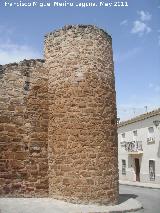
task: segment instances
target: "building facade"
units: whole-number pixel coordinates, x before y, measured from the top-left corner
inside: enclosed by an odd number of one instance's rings
[[[160,184],[160,107],[159,109],[146,113],[124,122],[119,123],[118,128],[118,141],[119,163],[119,179],[129,181],[136,181]]]

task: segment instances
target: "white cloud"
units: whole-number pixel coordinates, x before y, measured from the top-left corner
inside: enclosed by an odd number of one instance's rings
[[[153,92],[158,93],[160,94],[160,84],[157,84],[149,83],[149,88],[153,90]]]
[[[7,43],[0,43],[0,64],[4,64],[9,63],[16,62],[20,61],[24,59],[39,58],[40,56],[39,52],[33,48],[29,46],[25,45],[21,45],[10,42],[5,42]]]
[[[10,27],[6,25],[0,25],[0,44],[2,44],[3,42],[3,44],[10,41],[11,39],[9,38],[13,38],[13,37],[16,33],[15,29],[12,27]]]
[[[148,12],[140,11],[136,12],[139,14],[141,22],[142,21],[150,21],[152,17],[152,15]]]
[[[30,46],[26,44],[20,44],[17,42],[13,41],[13,39],[11,39],[14,32],[13,28],[5,27],[7,26],[0,25],[0,64],[4,64],[9,63],[16,62],[20,61],[24,59],[38,58],[40,57],[40,53],[37,50]]]
[[[125,52],[118,52],[114,54],[114,61],[117,63],[121,63],[130,59],[136,56],[137,56],[137,54],[142,50],[138,47],[134,48]]]
[[[122,26],[126,26],[128,24],[128,20],[124,20],[119,24]]]
[[[152,16],[149,12],[139,11],[138,10],[139,19],[138,19],[133,22],[133,26],[131,30],[132,35],[133,34],[136,34],[140,36],[142,36],[142,35],[150,33],[152,31],[151,27],[149,27],[147,22],[151,20]]]
[[[156,85],[155,90],[155,92],[160,93],[160,85]]]
[[[149,88],[153,88],[153,84],[151,83],[149,83]]]
[[[151,28],[148,26],[147,25],[147,24],[142,22],[138,20],[137,20],[133,22],[133,27],[131,31],[131,33],[140,35],[141,36],[145,34],[147,34],[151,32]]]

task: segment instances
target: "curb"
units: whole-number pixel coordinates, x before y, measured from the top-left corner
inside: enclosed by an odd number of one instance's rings
[[[74,212],[70,211],[67,213],[120,213],[135,212],[139,210],[142,210],[143,208],[142,203],[137,200],[132,198],[127,201],[126,201],[123,203],[113,206],[105,206],[108,208],[104,209],[89,210],[85,209],[87,210],[82,210]]]
[[[126,210],[119,210],[113,211],[115,210],[111,211],[104,211],[106,212],[102,211],[104,212],[100,211],[102,212],[96,212],[98,211],[94,212],[86,212],[89,213],[124,213],[131,212],[135,212],[139,210],[143,210],[145,208],[141,207],[139,208],[132,209]],[[79,212],[82,213],[87,213],[85,212]]]
[[[124,213],[131,212],[135,212],[139,210],[143,210],[144,209],[143,206],[140,207],[127,210],[121,210],[117,211],[119,210],[115,211],[111,211],[107,212],[106,213]],[[98,212],[100,213],[104,213],[106,212]],[[92,212],[91,211],[91,213],[92,213]]]
[[[137,187],[146,188],[155,189],[159,189],[160,191],[160,186],[152,186],[140,185],[136,185],[128,183],[119,183],[119,185],[124,185]]]

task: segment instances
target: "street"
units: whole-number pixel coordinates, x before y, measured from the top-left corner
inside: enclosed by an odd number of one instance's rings
[[[130,198],[135,198],[142,203],[144,209],[143,209],[139,211],[135,211],[138,213],[143,213],[141,212],[150,213],[160,213],[160,189],[156,189],[146,188],[132,186],[120,185],[120,195],[121,193],[120,200],[121,202]]]

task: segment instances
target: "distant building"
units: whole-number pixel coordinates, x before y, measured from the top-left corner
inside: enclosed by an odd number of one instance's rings
[[[127,121],[121,122],[118,125],[118,137],[119,167],[119,176],[120,180],[136,181],[145,182],[160,183],[160,107],[159,109],[146,113],[131,119]]]

